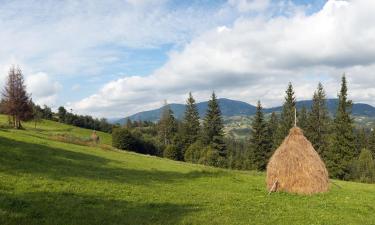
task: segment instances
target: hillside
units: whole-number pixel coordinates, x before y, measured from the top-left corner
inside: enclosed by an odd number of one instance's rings
[[[190,164],[110,149],[107,145],[94,147],[73,144],[57,141],[53,137],[64,134],[85,138],[92,134],[90,130],[81,129],[45,120],[35,129],[32,123],[25,124],[26,130],[5,129],[6,117],[0,115],[0,224],[34,225],[47,224],[176,224],[371,224],[375,221],[375,185],[362,184],[349,182],[334,181],[342,187],[332,186],[329,193],[312,196],[301,196],[279,193],[268,195],[265,189],[265,178],[264,173],[231,171]],[[111,140],[110,134],[98,133],[105,144],[109,144]]]
[[[242,116],[250,116],[255,115],[256,107],[252,105],[245,102],[222,98],[218,99],[220,107],[221,107],[222,115],[227,118]],[[134,121],[142,120],[145,121],[157,121],[161,114],[163,107],[156,109],[137,113],[131,116],[118,120],[112,121],[116,123],[124,124],[128,118]],[[354,116],[363,117],[368,117],[375,118],[375,107],[367,104],[359,103],[354,103],[352,112]],[[184,114],[185,106],[184,104],[169,104],[168,106],[172,109],[176,118],[182,119]],[[337,99],[327,99],[327,107],[331,115],[334,115],[336,112],[338,101]],[[201,118],[203,118],[207,109],[208,102],[203,102],[197,103],[197,107]],[[297,109],[301,109],[304,105],[307,109],[311,108],[312,102],[311,100],[306,100],[302,101],[297,101]],[[281,112],[282,106],[267,108],[264,109],[265,113]]]

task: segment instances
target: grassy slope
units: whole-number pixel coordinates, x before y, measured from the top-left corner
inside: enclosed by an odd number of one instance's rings
[[[70,132],[83,137],[89,136],[91,131],[68,126],[45,120],[36,131],[31,124],[26,124],[26,130],[22,131],[0,129],[0,224],[212,224],[375,224],[375,185],[370,185],[336,181],[343,189],[332,186],[330,193],[310,197],[278,193],[268,196],[265,190],[264,173],[244,172],[222,170],[125,152],[120,152],[53,141],[47,138],[50,133],[59,133]],[[100,134],[105,143],[110,143],[110,135]],[[0,116],[0,123],[5,122],[5,118]]]

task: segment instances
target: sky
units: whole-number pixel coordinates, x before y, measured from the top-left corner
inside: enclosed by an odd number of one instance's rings
[[[0,85],[3,87],[10,65],[19,65],[23,71],[27,88],[35,102],[42,105],[46,104],[55,109],[61,105],[78,114],[88,114],[96,117],[119,118],[141,111],[160,107],[166,99],[170,103],[184,103],[190,90],[197,101],[208,100],[213,90],[219,97],[245,101],[254,105],[259,99],[265,107],[281,105],[288,82],[292,82],[298,100],[310,99],[319,82],[323,83],[329,98],[336,97],[340,87],[341,76],[345,73],[349,82],[349,97],[355,101],[375,105],[375,77],[373,73],[375,66],[375,1],[369,0],[342,1],[338,0],[293,0],[194,0],[190,1],[170,0],[18,0],[0,0]]]

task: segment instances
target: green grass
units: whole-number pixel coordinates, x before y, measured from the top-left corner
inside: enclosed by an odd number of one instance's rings
[[[32,123],[25,124],[26,130],[0,129],[0,224],[61,224],[65,225],[76,224],[237,224],[375,224],[375,185],[336,181],[342,188],[333,185],[329,193],[312,196],[300,196],[283,193],[267,194],[265,187],[265,178],[264,173],[231,171],[178,162],[126,152],[104,150],[102,148],[77,145],[50,140],[50,135],[67,133],[84,138],[90,135],[92,131],[72,127],[45,120],[36,130]],[[105,144],[111,143],[111,135],[99,133]],[[4,123],[7,119],[1,115],[0,123]]]

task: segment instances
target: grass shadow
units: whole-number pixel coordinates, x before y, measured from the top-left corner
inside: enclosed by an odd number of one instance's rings
[[[101,157],[85,153],[71,151],[64,149],[18,141],[2,137],[0,137],[0,170],[6,173],[16,175],[20,173],[28,174],[32,174],[39,177],[47,177],[56,180],[65,180],[71,178],[83,178],[95,180],[104,180],[113,182],[126,183],[140,185],[149,185],[155,183],[163,183],[176,182],[181,180],[192,179],[203,177],[213,177],[226,175],[224,172],[193,171],[188,173],[184,173],[172,171],[160,171],[156,169],[144,170],[140,170],[118,166],[119,162]]]
[[[19,225],[24,224],[30,225],[37,224],[58,224],[83,225],[88,224],[92,225],[99,224],[135,224],[139,225],[144,224],[178,224],[183,217],[198,210],[198,206],[190,205],[151,202],[147,203],[131,202],[122,200],[112,199],[105,199],[94,196],[69,193],[39,192],[31,192],[18,195],[3,193],[0,196],[0,224],[6,224],[10,225],[15,224]]]

